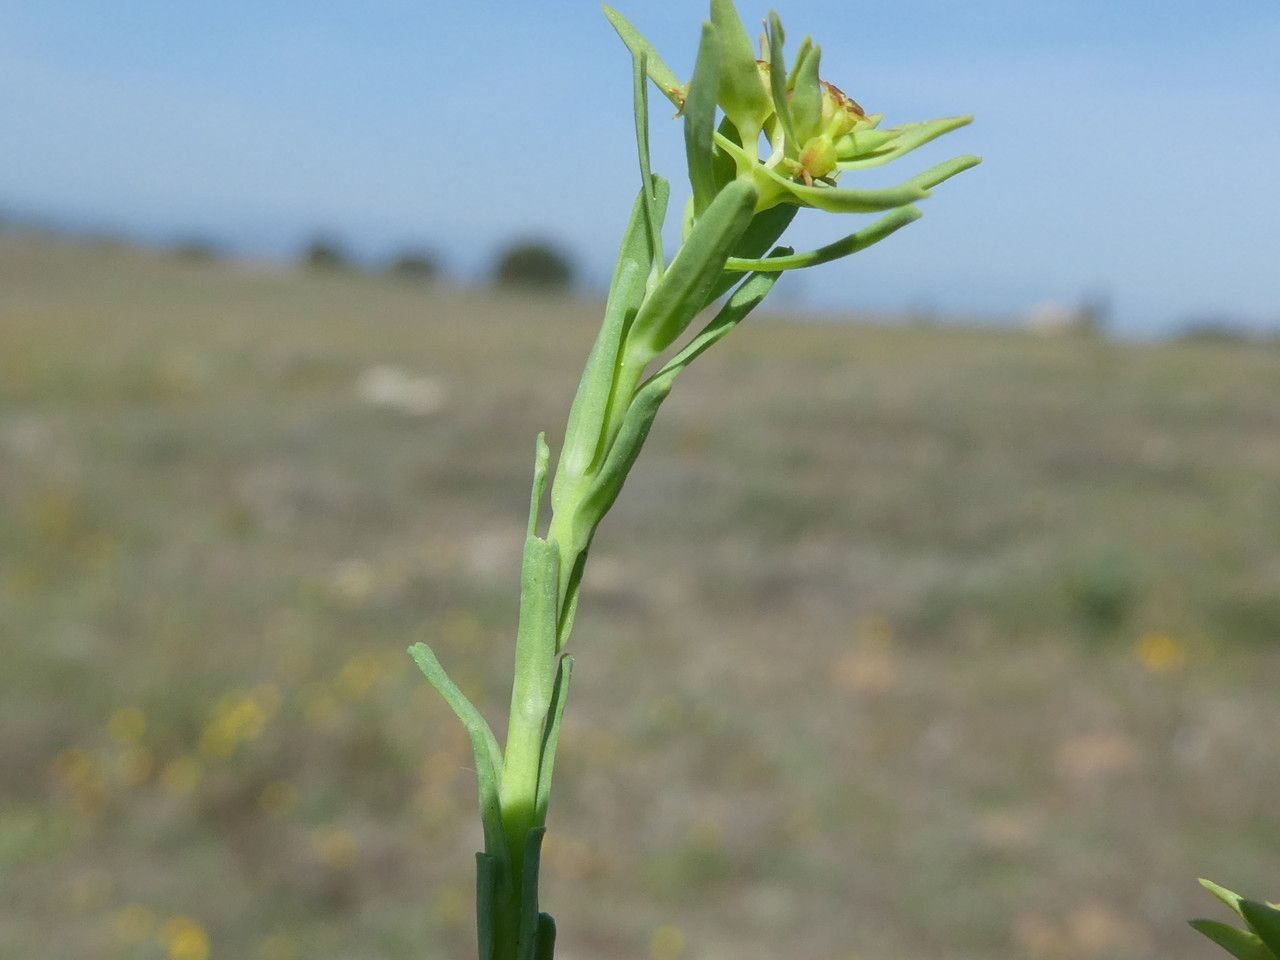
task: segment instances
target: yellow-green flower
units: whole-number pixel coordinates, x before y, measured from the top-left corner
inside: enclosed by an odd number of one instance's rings
[[[963,156],[934,167],[889,189],[857,189],[837,185],[841,174],[882,165],[970,122],[972,117],[959,116],[881,129],[882,115],[867,115],[857,101],[820,75],[821,48],[806,37],[789,69],[784,56],[784,29],[776,14],[771,13],[757,58],[731,0],[712,0],[710,22],[706,24],[693,79],[682,85],[653,48],[622,15],[606,6],[607,16],[648,75],[685,116],[695,220],[731,179],[749,180],[757,191],[756,213],[781,205],[813,207],[827,211],[860,213],[897,210],[929,196],[929,189],[980,162],[977,157]],[[691,143],[690,131],[706,131],[698,143]],[[720,123],[710,122],[717,106],[724,113]],[[769,148],[761,155],[762,134]]]

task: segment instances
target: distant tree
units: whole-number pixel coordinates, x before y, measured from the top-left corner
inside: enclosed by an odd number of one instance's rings
[[[1191,317],[1182,321],[1177,332],[1178,339],[1185,341],[1198,342],[1237,343],[1252,339],[1251,335],[1246,323],[1240,318],[1223,315],[1206,314]]]
[[[130,239],[118,233],[96,230],[85,235],[84,242],[89,246],[100,251],[113,252],[119,252],[131,249],[135,246]]]
[[[217,259],[220,255],[219,247],[214,241],[200,237],[190,237],[177,241],[172,248],[174,255],[181,259],[190,261],[205,262]]]
[[[548,290],[565,290],[571,286],[574,278],[574,268],[566,254],[545,241],[533,240],[511,244],[500,253],[494,269],[494,281],[498,286],[533,288]]]
[[[350,269],[352,265],[349,255],[339,242],[330,237],[317,237],[310,241],[305,247],[302,253],[301,261],[307,268],[330,271]]]
[[[392,259],[387,268],[389,274],[401,279],[423,282],[435,279],[440,273],[439,263],[434,257],[425,251],[417,250],[405,250]]]
[[[1107,291],[1099,289],[1087,293],[1082,299],[1078,307],[1077,332],[1101,336],[1106,335],[1112,327],[1112,310],[1111,297]]]

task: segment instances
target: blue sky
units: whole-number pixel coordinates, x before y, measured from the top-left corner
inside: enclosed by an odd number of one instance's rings
[[[587,0],[284,2],[234,0],[196,5],[149,0],[0,2],[0,210],[113,229],[152,239],[205,235],[257,254],[286,255],[317,230],[330,232],[371,258],[410,243],[429,246],[456,274],[478,276],[499,242],[529,233],[553,237],[575,254],[593,282],[604,278],[635,187],[627,56],[593,1]],[[899,163],[904,175],[955,152],[980,152],[987,161],[925,202],[926,219],[854,260],[787,279],[796,301],[817,306],[1011,316],[1043,301],[1071,301],[1094,291],[1109,297],[1121,330],[1141,333],[1207,313],[1280,328],[1280,4],[1273,0],[1084,2],[982,0],[966,3],[776,1],[793,40],[812,32],[824,47],[824,75],[891,123],[965,112],[977,113],[978,123]],[[681,74],[688,73],[703,7],[700,2],[618,2]],[[655,104],[655,166],[675,179],[682,173],[678,126]],[[798,245],[817,244],[848,230],[846,222],[806,215],[795,234]],[[739,10],[752,22],[768,9],[742,0]]]

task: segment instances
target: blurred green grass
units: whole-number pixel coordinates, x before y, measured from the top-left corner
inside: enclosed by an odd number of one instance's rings
[[[761,316],[739,330],[683,378],[596,549],[576,638],[578,665],[546,858],[546,905],[561,921],[564,960],[616,957],[836,960],[893,957],[1154,958],[1206,950],[1180,922],[1203,911],[1196,875],[1272,897],[1280,851],[1280,759],[1270,742],[1280,723],[1280,349],[1222,343],[1130,344],[1012,332],[801,323]],[[593,305],[281,270],[0,233],[0,957],[395,958],[469,955],[472,852],[479,842],[466,740],[402,651],[428,638],[461,685],[496,719],[504,708],[533,435],[557,435],[598,317]]]

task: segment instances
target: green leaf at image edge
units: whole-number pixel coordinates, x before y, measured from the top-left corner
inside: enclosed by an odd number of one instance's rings
[[[556,937],[556,925],[552,916],[544,912],[539,915],[537,942],[536,960],[553,960]]]
[[[1280,909],[1258,901],[1242,899],[1240,905],[1242,916],[1254,932],[1276,957],[1280,958]]]
[[[1231,954],[1239,960],[1277,960],[1256,935],[1214,920],[1192,920],[1189,925]]]

